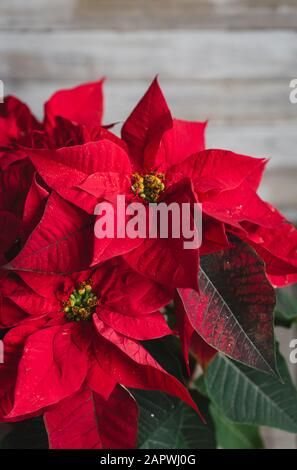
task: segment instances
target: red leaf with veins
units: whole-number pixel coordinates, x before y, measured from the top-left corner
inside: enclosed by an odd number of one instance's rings
[[[198,334],[212,347],[224,353],[232,358],[264,371],[276,372],[274,349],[273,320],[273,312],[275,304],[275,292],[266,277],[263,263],[254,251],[243,242],[236,240],[233,248],[201,258],[201,267],[199,275],[199,281],[200,293],[190,289],[179,289],[178,291],[189,319]]]
[[[55,313],[59,311],[59,305],[56,298],[53,295],[52,298],[45,298],[38,295],[34,292],[28,288],[27,289],[22,286],[13,293],[7,296],[7,299],[11,300],[14,304],[20,308],[29,315],[38,315]],[[50,278],[47,279],[50,280]]]
[[[156,78],[152,83],[148,90],[133,111],[124,124],[122,130],[122,137],[127,144],[130,152],[131,160],[133,166],[135,170],[146,169],[151,171],[155,155],[157,151],[164,132],[172,127],[173,123],[171,114]]]
[[[77,186],[80,190],[84,191],[97,199],[102,198],[116,202],[117,195],[126,194],[131,186],[131,182],[130,175],[124,175],[119,173],[111,172],[96,172],[88,177]]]
[[[0,172],[0,183],[1,187],[0,198],[0,209],[14,213],[17,217],[21,218],[26,197],[30,187],[34,173],[34,168],[28,159],[24,159],[14,164],[4,171]]]
[[[45,122],[51,126],[55,126],[55,117],[60,116],[80,124],[91,125],[101,125],[103,110],[103,97],[102,90],[103,80],[94,82],[86,83],[70,89],[60,90],[52,95],[50,99],[45,104]]]
[[[5,98],[4,103],[0,107],[0,138],[1,146],[7,146],[21,138],[24,134],[29,133],[34,129],[38,129],[40,125],[35,118],[26,104],[22,102],[14,96],[9,96]]]
[[[200,365],[204,368],[208,365],[208,363],[217,352],[217,351],[207,344],[197,333],[190,322],[186,313],[180,296],[176,293],[175,297],[174,302],[176,317],[177,324],[176,325],[182,345],[182,348],[187,369],[189,375],[190,375],[189,358],[189,350],[193,353]]]
[[[115,204],[113,207],[113,212],[111,216],[114,217],[114,229],[112,233],[116,236],[112,237],[105,237],[103,238],[96,236],[97,230],[97,223],[101,224],[100,219],[100,215],[96,218],[94,231],[95,231],[93,252],[94,252],[93,258],[91,262],[91,268],[107,260],[129,252],[132,250],[133,251],[137,248],[143,243],[144,239],[140,238],[131,238],[127,236],[123,238],[117,237],[117,210]],[[124,215],[127,222],[128,216]]]
[[[273,207],[264,201],[249,187],[248,183],[244,181],[238,187],[233,190],[228,191],[224,191],[203,202],[203,211],[210,216],[220,220],[225,223],[243,230],[242,222],[249,222],[272,229],[277,228],[284,220],[283,216],[276,211]],[[245,236],[244,229],[242,236]]]
[[[95,316],[93,316],[94,323],[101,336],[99,340],[95,336],[94,341],[94,352],[101,364],[102,368],[114,376],[117,381],[127,387],[138,388],[149,390],[156,390],[176,396],[192,407],[194,410],[198,411],[197,406],[192,399],[188,391],[176,378],[165,371],[155,360],[142,345],[135,341],[117,333],[111,328],[105,324]]]
[[[98,418],[98,424],[102,438],[103,448],[106,449],[128,449],[136,447],[138,424],[138,408],[135,400],[128,391],[123,388],[124,387],[117,386],[114,390],[107,402],[105,402],[99,395],[95,396],[95,405]]]
[[[184,250],[182,246],[182,240],[176,240],[175,244],[167,239],[145,239],[143,243],[137,248],[124,255],[125,259],[131,267],[140,273],[157,282],[164,285],[168,288],[173,287],[181,287],[188,286],[197,287],[198,257],[198,250],[192,254],[193,250]]]
[[[49,447],[52,449],[102,449],[103,447],[99,429],[94,400],[94,394],[89,388],[84,388],[79,390],[76,394],[66,398],[44,414],[44,420],[49,440]]]
[[[282,286],[291,283],[296,282],[297,278],[297,232],[294,226],[285,220],[272,230],[262,227],[251,226],[247,236],[248,241],[254,248],[264,261],[266,265],[266,271],[272,283],[277,286]]]
[[[194,187],[198,194],[210,191],[220,192],[233,189],[240,185],[247,178],[252,186],[256,184],[253,180],[254,178],[257,182],[267,162],[267,159],[258,159],[251,157],[224,150],[215,149],[211,150],[205,150],[194,154],[194,152],[181,162],[172,167],[169,172],[168,177],[173,179],[187,176],[192,179]],[[253,179],[248,179],[252,176],[253,174]]]
[[[111,140],[103,139],[96,142],[90,142],[82,145],[78,145],[71,147],[64,147],[57,150],[46,150],[26,149],[30,159],[38,172],[47,185],[61,196],[72,203],[93,214],[94,208],[99,197],[103,198],[110,194],[124,191],[128,184],[127,175],[131,175],[131,166],[125,150]],[[118,181],[112,181],[115,176]]]
[[[92,277],[95,289],[97,285],[103,303],[110,310],[115,311],[127,316],[136,316],[147,315],[156,311],[168,304],[171,300],[174,292],[171,288],[166,290],[163,286],[153,281],[131,269],[127,263],[121,257],[108,262],[109,269],[107,270],[104,264],[102,268],[98,267]]]
[[[29,335],[35,332],[38,328],[42,326],[45,320],[39,318],[24,322],[19,326],[7,332],[3,341],[4,343],[4,364],[0,365],[1,370],[0,379],[0,417],[1,421],[17,421],[25,418],[19,417],[10,419],[4,418],[11,410],[13,406],[14,400],[15,386],[18,373],[18,364],[23,352],[24,343]]]
[[[217,353],[217,351],[206,343],[195,331],[191,339],[191,350],[198,362],[204,370],[205,370],[209,363]]]
[[[163,337],[172,334],[172,330],[168,326],[163,315],[158,312],[153,313],[149,315],[129,316],[125,315],[102,308],[99,306],[97,310],[99,318],[103,320],[108,325],[118,332],[130,338],[136,339],[141,341]]]
[[[182,230],[180,238],[173,238],[171,230],[171,224],[172,218],[168,210],[168,238],[150,238],[144,239],[143,243],[137,248],[124,255],[125,259],[132,268],[151,279],[163,284],[168,287],[188,287],[197,288],[197,278],[199,259],[199,249],[184,249],[184,242],[188,240],[183,237]],[[165,192],[163,201],[169,206],[172,203],[177,203],[182,215],[182,203],[188,203],[192,209],[197,200],[192,188],[191,181],[187,178],[184,179],[174,184]],[[174,220],[174,224],[180,224],[181,217],[178,221]],[[192,227],[194,226],[194,222],[192,218]]]
[[[91,241],[93,237],[93,227],[92,218],[88,216],[82,211],[69,204],[53,192],[48,200],[43,217],[27,241],[24,247],[21,251],[5,268],[10,269],[38,272],[57,273],[67,273],[80,270],[86,268],[90,263],[92,251]]]
[[[100,364],[100,358],[98,358],[94,355],[90,355],[89,360],[89,366],[88,373],[86,379],[86,385],[94,392],[101,396],[105,400],[107,401],[117,384],[116,380],[110,375],[109,371],[104,371]]]
[[[158,168],[158,170],[165,171],[181,162],[191,155],[205,149],[205,132],[206,122],[195,122],[173,119],[172,127],[164,133],[161,140],[160,147],[154,159],[153,167]]]
[[[129,392],[118,386],[111,395],[107,401],[103,399],[98,395],[87,388],[83,388],[76,394],[66,399],[57,405],[51,410],[47,411],[44,416],[46,426],[49,436],[50,448],[55,449],[127,449],[136,447],[138,409],[135,401]]]
[[[74,168],[66,166],[60,162],[54,159],[54,151],[47,155],[45,150],[29,150],[29,155],[32,162],[38,173],[47,186],[52,189],[61,197],[89,213],[94,214],[94,208],[97,202],[95,197],[83,191],[79,190],[78,186],[87,178],[87,174]],[[49,158],[50,154],[53,158]]]
[[[15,242],[18,238],[20,231],[20,221],[12,212],[4,211],[0,210],[0,261],[1,265],[8,261],[11,248],[12,250],[17,243]]]
[[[27,340],[24,347],[24,351],[18,369],[18,376],[15,391],[14,406],[7,417],[11,418],[25,414],[34,412],[43,408],[56,403],[77,391],[81,386],[86,376],[88,364],[86,351],[87,343],[81,339],[79,332],[79,325],[72,323],[64,325],[60,325],[43,329],[31,335]]]
[[[10,328],[18,324],[18,323],[26,318],[26,314],[23,309],[21,309],[18,305],[8,298],[2,297],[1,295],[0,300],[0,328]]]
[[[174,307],[176,318],[176,328],[178,332],[181,343],[182,349],[187,370],[187,371],[190,376],[189,354],[191,339],[195,330],[188,318],[186,313],[180,296],[176,290],[174,298]]]
[[[46,198],[50,195],[44,188],[40,186],[36,179],[36,175],[34,175],[30,188],[28,192],[24,206],[23,214],[22,229],[23,236],[26,237],[31,233],[39,221],[41,217],[44,210]]]
[[[82,145],[78,145],[70,147],[64,147],[59,149],[54,152],[47,152],[46,156],[51,159],[66,166],[66,167],[73,168],[88,175],[98,172],[110,172],[126,174],[126,173],[131,174],[131,165],[127,154],[123,148],[116,143],[108,139],[102,139],[95,142],[89,142]]]

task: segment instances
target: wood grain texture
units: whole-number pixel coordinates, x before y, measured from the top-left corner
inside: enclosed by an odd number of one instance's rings
[[[289,31],[196,31],[177,31],[140,31],[122,32],[108,31],[66,31],[14,33],[0,32],[0,53],[1,75],[3,81],[7,78],[53,80],[61,79],[82,80],[91,80],[103,74],[112,79],[149,79],[158,73],[163,79],[180,80],[214,79],[219,80],[230,78],[235,79],[270,79],[294,78],[296,74],[297,40],[297,32]]]
[[[206,28],[219,29],[265,28],[272,29],[297,28],[297,7],[296,0],[152,0],[33,0],[1,0],[0,9],[0,28],[8,30],[15,29],[31,30],[56,29],[105,29],[130,30],[152,29],[156,30],[169,29],[202,29]]]
[[[173,114],[182,119],[204,120],[208,119],[220,123],[245,123],[264,124],[268,122],[279,123],[283,122],[297,124],[297,105],[292,105],[289,100],[289,82],[287,78],[271,80],[266,79],[260,80],[231,79],[217,80],[176,80],[164,79],[160,76],[160,83]],[[136,80],[132,77],[128,80],[105,80],[104,90],[106,105],[106,120],[110,122],[125,119],[136,103],[145,92],[153,76],[146,80]],[[52,93],[61,88],[68,88],[79,84],[80,80],[18,80],[6,78],[5,83],[5,94],[15,94],[20,96],[26,101],[33,106],[34,111],[40,114],[42,104]]]
[[[266,200],[272,203],[276,207],[283,212],[286,217],[293,223],[297,224],[297,209],[296,205],[297,197],[297,188],[296,184],[297,178],[297,171],[296,166],[294,167],[286,168],[268,169],[265,175],[264,175],[260,190],[260,195]],[[296,371],[296,384],[297,382],[297,369]]]

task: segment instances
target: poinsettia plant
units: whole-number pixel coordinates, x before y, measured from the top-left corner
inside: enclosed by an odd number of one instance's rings
[[[122,127],[120,137],[112,125],[102,125],[103,104],[102,81],[82,85],[70,90],[57,91],[45,104],[43,121],[36,119],[26,105],[14,97],[7,97],[0,107],[1,226],[0,241],[0,320],[3,356],[0,366],[0,416],[3,447],[98,448],[168,448],[263,447],[258,426],[272,426],[297,434],[297,394],[284,359],[277,350],[274,325],[290,326],[296,319],[296,308],[280,297],[276,309],[276,290],[297,282],[297,232],[281,213],[259,197],[257,192],[267,160],[218,149],[205,149],[205,122],[189,122],[173,118],[156,78]],[[132,203],[142,204],[145,220],[151,204],[201,204],[202,238],[199,247],[185,248],[185,236],[131,236],[97,237],[94,229],[99,220],[98,203],[109,202],[118,221],[119,209],[116,203],[118,196],[125,197],[124,210]],[[195,224],[194,213],[189,210],[190,223]]]

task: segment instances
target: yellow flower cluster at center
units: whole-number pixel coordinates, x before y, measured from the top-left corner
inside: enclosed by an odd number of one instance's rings
[[[164,174],[151,172],[152,173],[142,175],[138,173],[134,173],[132,176],[132,184],[131,188],[134,194],[146,201],[151,202],[157,202],[159,198],[161,193],[165,190],[164,179]]]

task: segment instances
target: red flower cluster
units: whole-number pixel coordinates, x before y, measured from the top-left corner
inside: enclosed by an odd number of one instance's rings
[[[0,107],[1,226],[0,245],[0,325],[6,332],[4,338],[4,364],[0,365],[0,420],[15,421],[43,414],[52,448],[107,448],[136,446],[137,404],[126,387],[158,390],[175,395],[197,409],[186,388],[155,361],[141,342],[173,334],[160,310],[174,298],[176,289],[195,291],[199,303],[198,275],[201,257],[232,249],[235,237],[250,246],[264,262],[266,275],[274,285],[283,285],[297,280],[297,231],[272,206],[260,199],[256,192],[267,161],[220,150],[205,150],[204,135],[205,123],[176,120],[172,116],[156,79],[124,124],[120,139],[101,123],[103,104],[101,81],[58,92],[46,102],[44,121],[39,122],[25,105],[11,96]],[[183,239],[113,238],[98,239],[94,235],[94,209],[98,202],[106,200],[115,205],[116,195],[126,195],[127,201],[160,202],[200,202],[203,210],[203,242],[200,249],[183,249]],[[214,351],[194,331],[207,338],[185,315],[184,306],[177,300],[178,327],[186,357],[191,338],[194,352],[200,357],[211,357]]]

